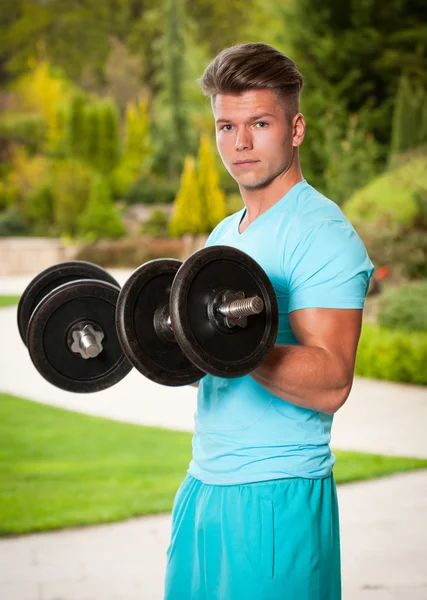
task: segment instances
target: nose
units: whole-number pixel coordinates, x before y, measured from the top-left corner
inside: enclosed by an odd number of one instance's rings
[[[235,143],[235,147],[237,151],[240,151],[253,148],[252,147],[252,143],[250,135],[246,129],[247,128],[243,128],[243,129],[238,130],[236,137]]]

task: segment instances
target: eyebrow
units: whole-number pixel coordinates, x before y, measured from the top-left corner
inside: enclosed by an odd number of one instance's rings
[[[249,121],[255,121],[265,117],[269,117],[276,118],[275,115],[274,115],[270,113],[261,113],[263,114],[256,115],[252,117],[250,117]],[[231,121],[227,119],[222,118],[223,119],[221,119],[216,120],[217,125],[219,123],[231,123]]]

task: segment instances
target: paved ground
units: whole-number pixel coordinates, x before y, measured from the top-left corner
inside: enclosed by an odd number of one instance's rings
[[[0,540],[0,599],[8,600],[161,600],[166,551],[170,528],[169,514],[116,524]],[[339,487],[342,539],[344,600],[427,600],[427,471]],[[114,388],[88,396],[70,394],[53,388],[37,374],[17,333],[15,308],[0,310],[0,329],[3,333],[0,348],[0,389],[40,401],[88,413],[126,421],[192,431],[197,390],[191,388],[166,388],[149,382],[134,370]],[[353,449],[399,455],[427,457],[425,426],[427,422],[427,388],[393,384],[357,378],[347,404],[336,414],[333,432],[333,446],[342,449]],[[0,294],[20,294],[29,278],[0,279]],[[123,281],[128,272],[118,272],[118,280]]]

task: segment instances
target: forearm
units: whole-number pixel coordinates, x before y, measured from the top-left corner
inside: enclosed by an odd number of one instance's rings
[[[345,401],[351,389],[352,383],[346,371],[344,364],[326,350],[320,347],[289,345],[276,345],[265,361],[250,374],[260,384],[278,397],[291,403],[299,406],[331,414],[337,411]]]

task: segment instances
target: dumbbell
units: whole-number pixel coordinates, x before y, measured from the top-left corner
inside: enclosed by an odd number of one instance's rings
[[[121,286],[109,273],[97,265],[83,261],[69,261],[49,267],[34,278],[25,289],[18,304],[18,326],[21,337],[28,350],[34,366],[47,381],[64,390],[83,393],[104,390],[119,381],[133,368],[123,352],[117,336],[115,321],[116,306]]]
[[[148,378],[163,385],[175,386],[192,384],[208,374],[227,378],[238,377],[249,373],[256,368],[273,348],[278,332],[278,307],[274,289],[267,275],[258,263],[243,251],[227,246],[210,246],[195,252],[183,263],[175,259],[154,259],[136,269],[121,289],[117,304],[117,332],[124,352],[135,368]]]

